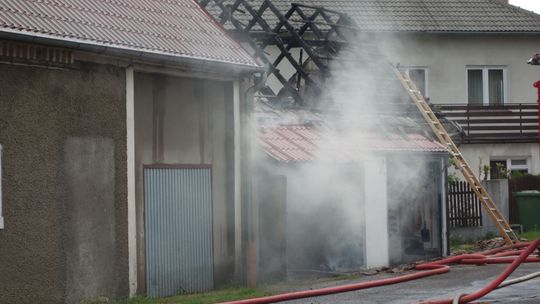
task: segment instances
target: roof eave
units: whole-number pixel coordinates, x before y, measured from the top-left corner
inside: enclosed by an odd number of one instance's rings
[[[222,60],[183,55],[176,55],[159,51],[143,50],[121,46],[96,43],[79,39],[55,37],[54,36],[38,33],[25,33],[18,30],[4,29],[0,29],[0,38],[24,42],[28,42],[68,48],[76,50],[86,51],[99,54],[105,54],[113,56],[121,57],[132,60],[141,60],[158,61],[164,65],[175,65],[192,66],[199,69],[202,68],[236,74],[247,74],[266,71],[266,67],[256,64],[251,64],[239,63]]]
[[[540,35],[540,31],[454,31],[440,31],[418,30],[363,30],[363,32],[368,33],[385,33],[394,34],[398,33],[403,34],[440,34],[438,35],[445,34],[461,34],[476,35],[480,34],[491,35]]]
[[[417,30],[359,30],[360,32],[367,33],[377,34],[377,33],[400,34],[468,34],[472,35],[485,34],[502,35],[500,34],[509,35],[540,35],[540,31],[461,31],[455,30],[449,31]],[[266,35],[264,31],[253,31],[252,34],[257,34]]]

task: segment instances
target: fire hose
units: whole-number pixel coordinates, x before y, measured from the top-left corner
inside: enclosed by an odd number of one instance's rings
[[[540,237],[533,242],[529,243],[520,243],[502,247],[476,254],[465,254],[446,258],[440,260],[417,265],[415,270],[421,270],[418,272],[390,278],[317,289],[292,292],[269,296],[236,301],[227,302],[223,304],[260,304],[294,300],[304,298],[316,297],[388,285],[414,280],[431,276],[446,273],[450,271],[450,264],[471,264],[478,265],[511,263],[504,271],[485,287],[473,293],[464,295],[459,295],[454,299],[448,299],[424,301],[419,303],[426,304],[436,304],[467,303],[483,297],[498,287],[520,264],[525,263],[540,262],[540,257],[529,257],[540,245]]]

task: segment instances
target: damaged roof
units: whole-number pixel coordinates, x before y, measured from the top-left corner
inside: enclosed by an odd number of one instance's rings
[[[275,160],[285,163],[301,163],[315,160],[332,161],[341,163],[354,162],[362,159],[365,154],[381,152],[390,153],[449,153],[448,149],[437,141],[416,108],[412,111],[390,112],[369,111],[364,106],[360,112],[354,112],[354,109],[340,110],[338,108],[317,110],[300,107],[281,107],[267,102],[264,97],[256,99],[252,118],[256,125],[256,136],[260,150]],[[454,133],[454,129],[447,126],[443,119],[442,122],[448,130],[452,130],[450,134]],[[454,136],[461,137],[459,132],[450,136],[455,140]]]
[[[540,15],[503,2],[502,0],[293,0],[272,0],[272,3],[284,13],[290,9],[292,2],[301,4],[319,6],[344,13],[352,17],[361,30],[367,31],[386,32],[460,32],[529,33],[540,32]],[[274,14],[264,14],[265,21],[274,26],[278,20]],[[255,0],[247,2],[257,9],[264,0]],[[235,12],[235,18],[242,19],[242,12]],[[212,1],[208,11],[217,12],[212,6]],[[232,0],[223,0],[227,2],[235,2]]]
[[[405,152],[428,153],[446,153],[447,151],[441,144],[420,133],[401,133],[383,134],[375,132],[356,132],[352,134],[335,136],[315,125],[284,125],[272,127],[264,127],[260,129],[258,140],[263,151],[277,161],[287,163],[298,163],[316,160],[330,160],[340,162],[358,161],[365,152]]]
[[[76,0],[0,0],[0,34],[18,37],[36,37],[58,41],[116,49],[134,52],[143,56],[150,55],[169,56],[173,59],[192,59],[254,67],[259,67],[258,63],[235,41],[193,0]]]

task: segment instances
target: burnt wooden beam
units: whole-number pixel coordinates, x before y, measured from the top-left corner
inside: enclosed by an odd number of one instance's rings
[[[323,79],[330,77],[330,70],[326,60],[319,51],[323,51],[326,57],[332,57],[348,43],[341,29],[344,25],[346,19],[343,14],[316,6],[312,6],[293,3],[288,11],[283,14],[270,0],[264,0],[258,8],[254,8],[247,0],[236,0],[230,5],[226,5],[224,0],[213,0],[214,5],[221,10],[219,22],[223,25],[229,21],[233,26],[233,30],[229,30],[238,40],[249,45],[255,51],[255,57],[268,66],[268,72],[275,76],[289,95],[300,105],[305,103],[297,88],[287,79],[281,73],[278,67],[285,58],[296,71],[296,86],[303,77],[305,82],[313,90],[322,92],[324,83],[311,76],[302,63],[308,60],[313,62],[320,72]],[[280,53],[275,60],[271,60],[264,51],[269,45],[274,45],[279,49]],[[290,52],[292,48],[300,48],[305,58],[299,62],[294,58]],[[277,23],[271,26],[263,17],[267,14],[272,14],[273,18],[277,19]],[[203,7],[211,4],[212,0],[198,0]],[[247,15],[237,18],[240,11]],[[297,15],[301,20],[290,20]],[[324,30],[319,27],[318,23],[324,24]],[[247,20],[247,24],[240,21]]]
[[[284,26],[289,32],[292,36],[296,38],[301,45],[304,50],[319,69],[325,76],[329,74],[329,68],[322,62],[318,58],[318,54],[315,53],[312,47],[305,42],[302,38],[296,31],[293,26],[289,23],[281,13],[269,0],[264,0],[267,2],[270,9],[278,18],[282,22]]]
[[[280,56],[287,58],[289,62],[295,69],[307,81],[311,84],[314,84],[319,91],[322,87],[321,84],[310,76],[298,63],[292,56],[285,46],[285,44],[278,35],[274,37],[275,45],[280,49],[281,53]],[[257,19],[257,23],[266,31],[272,31],[271,27],[268,24],[265,20],[258,16],[256,11],[248,4],[244,2],[243,6],[253,17]],[[273,5],[270,1],[266,0],[265,2],[271,10]],[[284,19],[284,25],[287,29],[290,24]],[[297,34],[295,30],[292,31]],[[280,14],[280,16],[284,16]],[[275,64],[272,65],[276,66]]]
[[[283,85],[284,89],[288,91],[296,102],[303,104],[303,99],[298,92],[279,71],[272,63],[264,53],[253,39],[247,39],[246,42],[255,50],[257,58],[261,59],[261,61],[269,66],[269,72],[273,74],[278,80]],[[249,32],[245,30],[242,24],[236,19],[231,17],[230,20],[236,30],[240,32],[249,37]],[[223,12],[229,9],[225,7],[221,1],[215,1],[216,5],[221,8]],[[240,3],[245,0],[237,0],[233,7],[237,8]]]

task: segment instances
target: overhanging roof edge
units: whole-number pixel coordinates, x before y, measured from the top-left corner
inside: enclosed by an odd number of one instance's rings
[[[26,33],[22,31],[4,28],[0,28],[0,38],[15,40],[23,42],[31,42],[47,44],[98,53],[105,53],[122,57],[129,57],[155,59],[160,59],[169,62],[193,64],[201,64],[202,61],[210,65],[215,65],[226,68],[235,67],[234,69],[241,71],[261,72],[266,71],[266,67],[259,64],[255,65],[216,59],[207,58],[195,56],[190,56],[175,54],[152,50],[137,49],[119,45],[102,43],[80,39],[58,37],[40,33]]]

